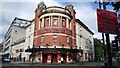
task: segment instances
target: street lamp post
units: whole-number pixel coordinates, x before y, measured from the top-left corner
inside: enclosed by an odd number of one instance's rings
[[[106,57],[106,47],[104,39],[104,33],[102,33],[102,39],[103,43],[104,55],[104,64],[106,67],[107,63],[106,60],[107,62]],[[101,10],[101,0],[99,0],[99,7]],[[104,8],[105,8],[105,7],[104,6]]]
[[[108,61],[108,65],[111,66],[112,66],[112,59],[111,52],[110,41],[109,34],[105,34],[106,36],[107,49],[107,53],[108,59],[107,57]],[[106,4],[105,0],[104,0],[103,5],[103,9],[107,10],[106,9]]]

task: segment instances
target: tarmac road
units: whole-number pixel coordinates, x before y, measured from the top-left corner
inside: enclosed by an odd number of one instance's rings
[[[49,64],[35,63],[33,64],[29,62],[11,62],[9,63],[3,63],[2,68],[116,68],[120,68],[119,65],[120,67],[120,64],[118,63],[113,63],[114,66],[117,66],[115,67],[104,67],[104,63],[102,62],[87,62],[77,63],[63,64]]]

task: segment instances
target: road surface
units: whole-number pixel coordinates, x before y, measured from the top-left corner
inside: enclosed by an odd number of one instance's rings
[[[63,68],[61,67],[66,68],[120,68],[120,64],[118,63],[113,63],[114,66],[117,66],[115,67],[104,67],[104,63],[102,62],[86,62],[78,63],[64,64],[49,64],[35,63],[33,64],[29,62],[12,62],[10,63],[3,63],[2,68],[11,68],[9,67],[14,68],[14,67],[17,68],[24,68],[22,67],[29,68]]]

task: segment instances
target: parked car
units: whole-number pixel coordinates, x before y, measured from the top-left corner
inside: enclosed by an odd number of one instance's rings
[[[10,62],[10,59],[9,58],[5,58],[1,61],[6,62]]]

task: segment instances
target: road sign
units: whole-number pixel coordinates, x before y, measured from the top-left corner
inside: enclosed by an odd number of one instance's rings
[[[110,34],[118,34],[118,26],[117,13],[105,10],[101,9],[97,9],[97,14],[98,28],[98,32],[100,32]]]

